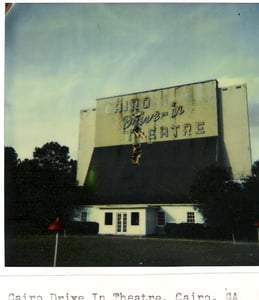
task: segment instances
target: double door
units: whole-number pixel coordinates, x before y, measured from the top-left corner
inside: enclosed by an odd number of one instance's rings
[[[117,233],[126,233],[127,231],[127,213],[117,213],[117,220],[116,229]]]

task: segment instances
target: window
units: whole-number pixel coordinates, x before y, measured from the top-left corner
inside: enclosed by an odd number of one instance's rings
[[[187,223],[195,223],[195,216],[194,212],[187,212]]]
[[[81,212],[81,222],[86,222],[87,220],[87,212]]]
[[[109,212],[110,213],[105,213],[105,225],[112,225],[113,221],[113,214]]]
[[[158,225],[160,226],[164,226],[165,224],[165,213],[163,212],[158,212]]]
[[[135,225],[133,226],[138,225],[139,225],[139,212],[132,212],[131,215],[131,225]]]

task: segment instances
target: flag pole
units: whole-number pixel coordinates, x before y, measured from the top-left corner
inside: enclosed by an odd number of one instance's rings
[[[58,242],[59,234],[57,231],[56,233],[55,248],[54,254],[54,258],[53,267],[56,267],[57,256],[58,246]]]

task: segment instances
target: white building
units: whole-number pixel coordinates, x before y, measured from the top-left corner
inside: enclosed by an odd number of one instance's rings
[[[133,235],[164,234],[164,228],[167,223],[203,223],[202,215],[193,207],[193,204],[118,204],[112,205],[86,205],[78,209],[74,219],[76,221],[82,221],[97,222],[99,225],[99,234],[122,234]]]
[[[160,233],[166,223],[202,223],[203,219],[199,212],[194,208],[189,196],[189,189],[198,171],[212,165],[220,165],[229,168],[233,179],[237,179],[250,174],[251,162],[251,157],[246,85],[245,84],[223,88],[219,88],[216,79],[207,81],[99,99],[97,99],[95,109],[81,110],[80,119],[78,163],[77,178],[80,186],[85,186],[85,204],[78,213],[77,220],[81,220],[81,215],[85,220],[99,223],[99,234],[121,234],[142,235]]]

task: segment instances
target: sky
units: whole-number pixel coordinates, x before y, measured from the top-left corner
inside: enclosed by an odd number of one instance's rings
[[[71,158],[77,159],[80,109],[95,108],[95,100],[99,98],[196,82],[214,79],[218,80],[219,86],[246,83],[248,90],[248,100],[252,154],[252,162],[259,160],[259,4],[223,3],[141,3],[76,3],[49,3],[16,3],[5,18],[5,70],[4,93],[4,144],[15,149],[20,159],[31,158],[35,147],[40,147],[49,142],[54,141],[69,147]]]

